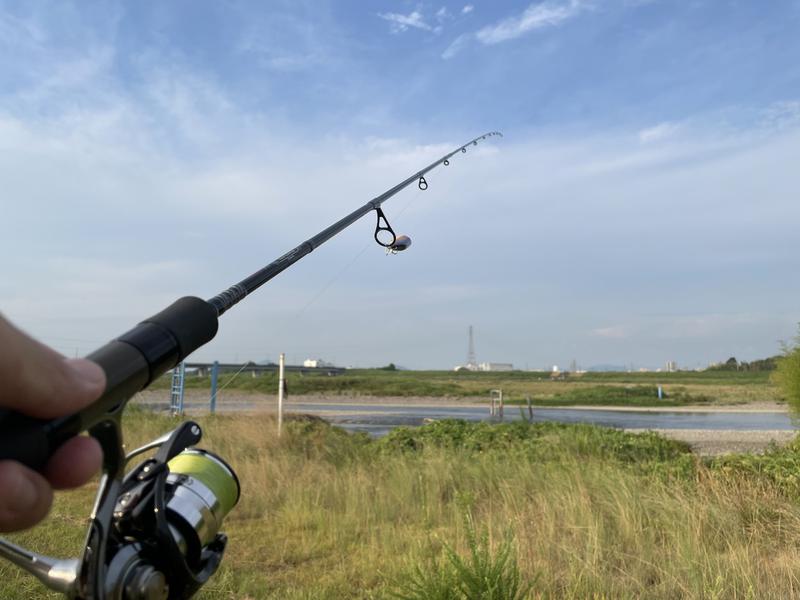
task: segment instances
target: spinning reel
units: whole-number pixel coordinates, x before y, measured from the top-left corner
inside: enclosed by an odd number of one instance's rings
[[[219,532],[224,519],[240,498],[240,485],[235,473],[223,459],[210,452],[193,448],[200,440],[202,434],[199,425],[191,421],[183,423],[173,431],[125,456],[122,449],[118,418],[99,424],[92,432],[104,448],[104,470],[90,520],[83,555],[78,559],[60,560],[36,554],[0,539],[0,554],[36,577],[51,589],[76,599],[111,600],[160,600],[189,598],[216,572],[226,547],[227,537]],[[123,475],[124,467],[131,459],[154,449],[156,454]]]

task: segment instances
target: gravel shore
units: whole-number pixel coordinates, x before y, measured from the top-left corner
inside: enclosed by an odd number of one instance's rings
[[[731,453],[763,453],[771,444],[784,445],[791,441],[796,435],[794,431],[776,430],[753,430],[749,431],[727,430],[666,429],[654,430],[669,438],[689,443],[695,453],[702,456],[714,456]],[[628,429],[633,433],[638,433],[644,430]]]

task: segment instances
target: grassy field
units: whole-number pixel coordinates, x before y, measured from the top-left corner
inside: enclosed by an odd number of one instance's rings
[[[623,598],[781,599],[800,596],[800,451],[794,446],[762,456],[734,456],[701,463],[684,445],[652,434],[636,435],[588,426],[519,423],[496,425],[444,421],[415,429],[400,428],[381,440],[349,435],[314,419],[290,421],[283,438],[276,438],[274,422],[263,416],[214,417],[199,419],[206,433],[203,445],[229,459],[243,483],[242,499],[225,524],[231,542],[221,570],[198,597],[209,599],[474,598],[503,600],[510,598],[618,599]],[[48,523],[14,538],[37,551],[65,556],[78,553],[92,489],[60,494]],[[45,598],[41,586],[13,567],[0,562],[0,598]],[[153,438],[176,423],[165,417],[135,410],[124,425],[132,445]]]
[[[690,404],[742,404],[755,401],[781,401],[779,393],[769,381],[769,374],[765,372],[730,372],[720,371],[657,373],[586,373],[560,381],[552,381],[548,372],[510,372],[398,371],[354,369],[337,376],[288,374],[287,379],[290,395],[324,394],[331,395],[397,397],[446,397],[450,399],[488,397],[492,389],[502,389],[508,402],[524,403],[529,395],[534,404],[563,406],[580,404],[654,406],[676,406]],[[277,389],[277,375],[269,372],[257,377],[244,373],[237,376],[220,375],[219,388],[274,394]],[[195,389],[209,389],[211,378],[188,375],[185,386]],[[164,377],[153,385],[157,388],[167,388],[170,379]],[[656,396],[659,384],[667,396],[661,400]]]

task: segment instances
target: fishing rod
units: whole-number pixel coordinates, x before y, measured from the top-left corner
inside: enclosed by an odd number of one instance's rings
[[[78,559],[61,560],[37,554],[0,538],[0,555],[33,575],[51,589],[78,600],[157,600],[190,597],[215,573],[221,561],[228,538],[220,530],[223,520],[238,501],[241,487],[233,469],[218,455],[195,447],[203,435],[199,425],[189,420],[162,437],[125,454],[120,418],[129,399],[216,336],[219,317],[252,292],[370,212],[376,212],[375,241],[391,253],[403,252],[412,244],[409,236],[396,235],[381,207],[384,202],[416,181],[420,190],[429,188],[425,175],[440,165],[448,166],[452,157],[492,136],[503,136],[500,132],[488,132],[453,150],[257,271],[208,300],[190,296],[182,298],[86,357],[104,368],[107,386],[99,399],[86,408],[65,417],[48,420],[36,419],[16,412],[0,409],[0,460],[15,460],[41,473],[55,451],[69,439],[85,431],[98,440],[103,451],[102,475],[90,518],[83,552]],[[155,449],[155,455],[126,472],[127,464],[133,459]]]

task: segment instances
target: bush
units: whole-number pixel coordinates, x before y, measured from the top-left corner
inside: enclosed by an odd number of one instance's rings
[[[790,344],[784,345],[783,351],[783,355],[778,361],[776,370],[772,373],[772,381],[778,385],[787,401],[795,412],[800,412],[800,333],[796,336],[794,344]]]
[[[736,481],[747,479],[764,483],[790,498],[795,499],[800,498],[800,437],[796,439],[785,447],[772,446],[763,455],[751,454],[731,454],[707,459],[707,465],[712,471]]]
[[[507,456],[525,457],[537,460],[554,459],[573,456],[613,461],[630,464],[665,463],[684,457],[691,457],[690,447],[685,443],[668,439],[654,432],[633,434],[617,429],[581,424],[565,424],[553,422],[529,423],[525,421],[497,424],[449,419],[445,419],[420,427],[398,427],[376,442],[380,452],[422,452],[428,449],[451,449],[459,451],[484,453],[497,452]]]
[[[637,385],[621,386],[599,385],[571,389],[546,398],[534,398],[534,404],[548,406],[591,405],[603,406],[610,405],[643,406],[678,406],[709,402],[713,399],[706,395],[692,395],[687,393],[683,387],[672,387],[668,393],[664,389],[662,398],[658,399],[658,385]]]

